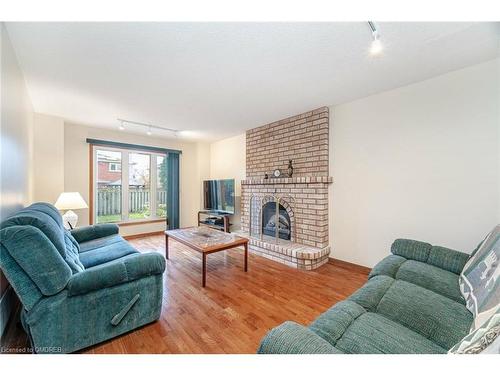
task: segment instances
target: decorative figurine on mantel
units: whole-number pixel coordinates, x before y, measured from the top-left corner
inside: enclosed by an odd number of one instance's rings
[[[265,173],[264,178],[266,180],[269,178],[268,173]]]
[[[288,177],[292,177],[294,169],[292,165],[292,160],[289,160],[288,165]]]

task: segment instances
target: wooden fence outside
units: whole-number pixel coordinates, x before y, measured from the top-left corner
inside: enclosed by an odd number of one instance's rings
[[[121,212],[121,187],[102,187],[97,189],[97,212],[98,216],[102,216],[120,214]],[[149,208],[150,200],[150,191],[142,188],[129,188],[129,212],[133,213],[142,212]],[[166,190],[157,190],[157,205],[166,205]]]

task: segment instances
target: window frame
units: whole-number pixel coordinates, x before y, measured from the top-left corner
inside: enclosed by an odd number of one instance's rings
[[[115,224],[126,226],[127,225],[141,224],[146,223],[163,222],[167,221],[167,217],[161,217],[157,216],[157,198],[158,186],[157,182],[158,178],[157,161],[158,156],[168,158],[168,154],[164,153],[131,148],[124,148],[90,144],[90,172],[91,180],[89,185],[91,196],[90,216],[89,220],[90,224],[99,224],[98,219],[97,189],[98,187],[98,164],[97,151],[112,151],[121,153],[121,216],[119,221],[109,222]],[[131,219],[129,216],[129,154],[144,154],[149,155],[150,159],[149,167],[150,169],[150,216],[143,219]]]

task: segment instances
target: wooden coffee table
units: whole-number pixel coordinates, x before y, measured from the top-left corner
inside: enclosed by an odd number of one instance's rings
[[[168,261],[169,257],[169,247],[168,242],[170,237],[194,250],[202,253],[202,286],[206,287],[206,261],[207,255],[213,253],[241,246],[244,245],[244,271],[247,272],[248,268],[248,239],[236,235],[205,227],[192,227],[188,228],[169,230],[165,231],[165,256]]]

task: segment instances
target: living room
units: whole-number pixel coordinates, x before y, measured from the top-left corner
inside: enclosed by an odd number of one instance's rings
[[[271,22],[185,22],[128,22],[51,22],[12,16],[1,21],[1,162],[0,261],[1,353],[16,362],[19,353],[146,354],[289,354],[290,361],[327,357],[332,364],[337,356],[297,356],[307,354],[395,354],[442,354],[467,353],[500,354],[500,265],[500,23],[488,21],[406,22],[329,20],[325,22],[291,22],[290,18],[273,18]]]

